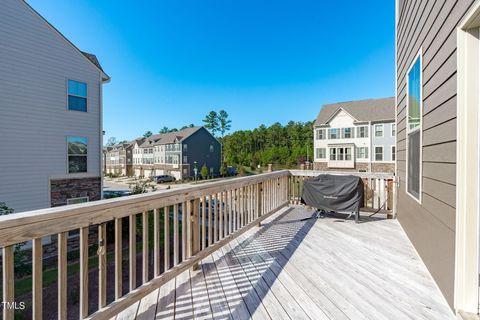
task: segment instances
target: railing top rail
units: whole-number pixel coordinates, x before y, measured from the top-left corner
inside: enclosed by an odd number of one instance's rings
[[[268,173],[219,181],[183,188],[165,190],[119,198],[110,199],[93,202],[25,212],[0,217],[0,247],[11,245],[36,238],[102,223],[130,215],[134,213],[139,213],[190,200],[206,195],[238,188],[272,179],[291,175],[287,169]]]
[[[289,170],[292,176],[304,176],[313,177],[317,176],[321,174],[347,175],[352,175],[357,176],[363,178],[390,179],[394,179],[395,175],[392,173],[367,172],[353,172],[331,171],[327,171],[307,170]]]

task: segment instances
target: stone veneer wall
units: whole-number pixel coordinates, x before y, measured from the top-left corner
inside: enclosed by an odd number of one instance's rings
[[[372,163],[372,172],[392,173],[395,173],[395,164],[393,163]]]
[[[355,164],[355,168],[329,168],[327,162],[314,162],[313,166],[314,170],[323,171],[344,171],[357,172],[361,170],[368,171],[368,163],[362,162],[356,162]]]
[[[90,202],[91,201],[101,200],[101,177],[96,177],[92,178],[83,178],[67,179],[51,180],[50,183],[51,203],[51,207],[55,207],[65,205],[67,204],[67,199],[74,198],[84,197],[88,197]]]

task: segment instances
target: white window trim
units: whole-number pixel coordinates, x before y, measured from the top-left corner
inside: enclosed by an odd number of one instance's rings
[[[373,158],[374,162],[384,162],[385,156],[384,150],[384,146],[382,145],[375,145],[373,148]],[[376,148],[378,147],[382,149],[382,160],[376,160]]]
[[[423,46],[417,54],[413,60],[405,75],[406,81],[406,156],[405,165],[406,175],[405,190],[406,194],[410,196],[413,200],[422,205],[422,195],[423,161],[423,97],[423,54],[422,56]],[[418,58],[420,61],[420,124],[417,128],[413,129],[409,129],[408,116],[409,105],[408,92],[408,87],[409,85],[408,76]],[[409,134],[418,130],[420,131],[420,148],[419,155],[420,153],[419,174],[419,198],[416,197],[408,191],[408,156]]]
[[[385,129],[384,124],[374,124],[374,130],[373,134],[375,138],[382,138],[384,137],[384,133]],[[376,129],[377,126],[381,126],[382,128],[382,134],[381,136],[377,136],[376,133],[377,132]]]
[[[392,123],[390,129],[391,137],[395,137],[396,135],[396,128],[397,130],[396,125],[396,123]],[[393,129],[395,126],[395,134],[393,133]]]
[[[361,160],[368,160],[369,156],[369,153],[368,146],[359,146],[361,147],[356,147],[357,150],[356,159]],[[358,157],[358,155],[359,151],[362,147],[363,148],[367,149],[364,155],[364,157]]]
[[[89,98],[88,100],[89,92],[89,85],[87,81],[84,81],[78,80],[74,78],[66,78],[65,83],[66,87],[66,91],[65,100],[66,110],[70,112],[89,113]],[[86,96],[84,97],[76,95],[70,94],[69,95],[69,91],[68,82],[69,80],[77,82],[86,84]],[[70,95],[75,97],[84,98],[86,99],[86,111],[77,110],[73,110],[69,109],[69,102],[68,98]]]

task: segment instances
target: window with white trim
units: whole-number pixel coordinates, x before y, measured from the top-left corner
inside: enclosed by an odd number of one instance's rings
[[[407,192],[415,198],[420,200],[421,188],[420,184],[421,178],[421,131],[422,97],[422,84],[421,55],[414,62],[407,75]]]
[[[396,125],[397,124],[393,123],[391,125],[391,136],[394,137],[395,137],[396,131]]]
[[[391,148],[391,159],[392,161],[396,161],[396,146],[392,145]]]
[[[368,159],[368,147],[358,147],[357,150],[357,159]]]
[[[357,127],[357,138],[368,138],[368,126],[359,126],[361,127]]]
[[[340,133],[338,128],[330,128],[332,129],[328,129],[328,138],[331,139],[339,139],[340,134],[338,133]]]
[[[317,129],[316,132],[316,139],[319,140],[324,140],[326,138],[325,133],[325,129]]]
[[[330,153],[330,155],[329,159],[332,161],[351,161],[352,159],[352,147],[333,147],[329,149]]]
[[[316,151],[316,158],[319,159],[325,159],[326,157],[326,148],[317,148]]]
[[[353,128],[343,128],[342,131],[342,138],[348,139],[350,138],[354,138],[354,132]]]
[[[72,110],[76,111],[87,112],[87,84],[85,83],[72,80],[68,80],[67,88],[68,96],[68,110]]]
[[[88,155],[87,154],[88,138],[84,137],[67,137],[67,143],[68,165],[68,173],[82,173],[87,172],[87,159]]]
[[[382,124],[375,124],[374,127],[375,137],[383,137],[384,125]]]
[[[375,146],[375,161],[383,161],[383,146]]]

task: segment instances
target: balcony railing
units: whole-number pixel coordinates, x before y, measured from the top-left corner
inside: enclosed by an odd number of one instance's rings
[[[0,245],[3,249],[2,254],[3,302],[15,302],[15,246],[30,240],[32,244],[31,301],[32,319],[41,319],[44,315],[44,245],[42,239],[52,236],[56,249],[57,299],[48,303],[56,303],[56,316],[60,319],[72,318],[68,308],[69,290],[67,284],[70,276],[69,269],[74,259],[78,264],[79,287],[78,298],[78,319],[110,319],[189,268],[196,268],[200,261],[290,203],[299,203],[303,181],[320,173],[311,171],[284,170],[269,173],[208,183],[186,188],[161,191],[89,203],[22,213],[0,217]],[[372,196],[366,198],[366,205],[380,208],[382,201],[394,196],[395,188],[388,186],[393,179],[391,175],[365,173],[360,175],[366,182],[366,192]],[[14,319],[14,309],[3,307],[3,320]],[[97,301],[93,307],[90,296],[92,285],[91,281],[95,282]],[[78,234],[78,246],[73,249],[69,246],[72,234]],[[92,257],[98,274],[92,277]],[[112,296],[107,297],[107,287],[114,288]],[[78,259],[72,258],[72,249],[78,253]],[[96,251],[93,257],[89,255],[93,246]],[[109,269],[107,282],[107,264]],[[124,273],[124,262],[127,267]]]

